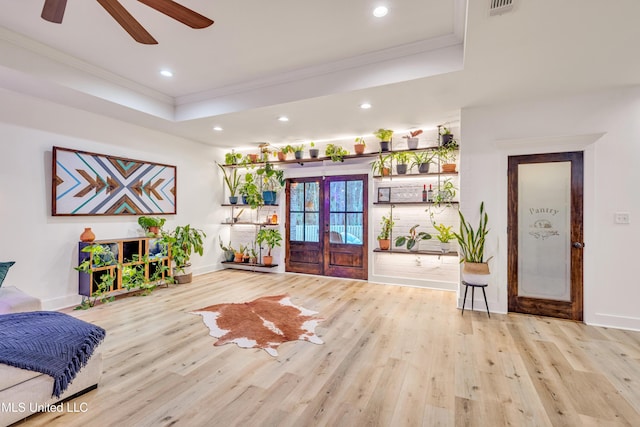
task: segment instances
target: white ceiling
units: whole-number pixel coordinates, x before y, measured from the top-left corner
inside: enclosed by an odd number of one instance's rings
[[[635,54],[640,38],[640,1],[618,0],[613,3],[596,0],[515,0],[515,10],[501,16],[489,17],[487,0],[439,0],[351,0],[347,1],[263,0],[228,1],[180,0],[182,4],[216,21],[210,28],[193,30],[135,0],[119,1],[159,42],[156,46],[136,43],[95,0],[69,0],[62,25],[41,19],[43,0],[0,0],[0,87],[150,127],[219,147],[242,146],[258,141],[282,142],[333,139],[349,135],[367,134],[380,127],[405,129],[457,120],[461,108],[640,83],[640,62]],[[385,3],[389,8],[389,16],[379,19],[370,15],[374,6]],[[158,75],[161,68],[170,68],[176,75],[169,79]],[[363,101],[372,102],[373,108],[365,111],[357,107]],[[287,124],[276,121],[281,114],[291,117]],[[224,132],[213,132],[213,125],[223,126]]]

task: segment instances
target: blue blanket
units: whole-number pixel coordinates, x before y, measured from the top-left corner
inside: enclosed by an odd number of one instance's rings
[[[106,334],[105,330],[101,328],[63,313],[41,311],[0,315],[0,362],[15,367],[35,371],[54,377],[53,396],[59,397],[90,358],[95,348],[104,338]]]

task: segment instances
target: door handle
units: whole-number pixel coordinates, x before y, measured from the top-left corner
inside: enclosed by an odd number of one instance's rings
[[[585,247],[584,243],[578,242],[573,242],[572,245],[573,248],[581,249]]]

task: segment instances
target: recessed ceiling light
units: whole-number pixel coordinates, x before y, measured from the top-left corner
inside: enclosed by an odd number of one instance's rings
[[[171,77],[173,76],[173,72],[169,71],[171,70],[160,70],[160,74],[165,77]]]
[[[388,14],[388,8],[383,6],[379,6],[374,9],[373,14],[376,17],[382,17]]]
[[[288,122],[289,120],[289,118],[285,116],[280,116],[278,119],[279,121],[284,122]]]
[[[222,131],[223,129],[223,128],[219,126],[215,126],[214,125],[213,130],[218,131]]]
[[[373,106],[369,103],[362,103],[361,105],[360,103],[360,108],[363,109],[369,109]]]

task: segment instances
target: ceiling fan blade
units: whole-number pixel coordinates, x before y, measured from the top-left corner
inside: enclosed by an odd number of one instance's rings
[[[97,0],[112,17],[138,42],[144,44],[159,44],[153,37],[117,0]]]
[[[67,0],[45,0],[41,16],[44,19],[50,22],[59,24],[62,23],[63,18],[65,11]]]
[[[174,19],[192,28],[198,29],[205,28],[213,24],[214,21],[186,7],[171,0],[137,0],[140,2]]]

